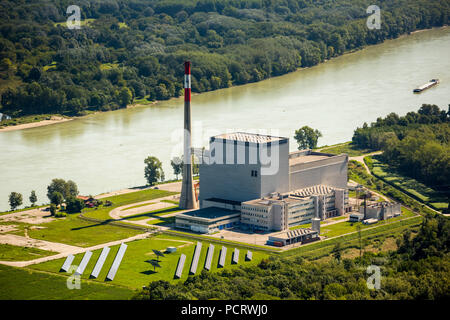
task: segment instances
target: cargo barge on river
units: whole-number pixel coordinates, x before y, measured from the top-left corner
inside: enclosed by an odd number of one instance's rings
[[[427,83],[413,90],[414,93],[419,93],[436,85],[439,83],[439,79],[432,79]]]

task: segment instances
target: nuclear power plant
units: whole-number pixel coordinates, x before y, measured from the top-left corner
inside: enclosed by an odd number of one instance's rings
[[[264,232],[278,232],[269,236],[269,242],[284,245],[300,242],[302,243],[317,239],[320,232],[320,221],[333,217],[343,215],[351,210],[348,199],[347,178],[348,157],[346,154],[336,155],[308,150],[289,152],[289,138],[242,132],[221,134],[210,138],[209,149],[203,151],[199,171],[199,193],[197,202],[192,180],[191,149],[190,82],[190,62],[185,62],[184,160],[182,190],[179,207],[187,209],[199,209],[177,214],[175,227],[200,233],[209,234],[228,228],[238,228],[245,231]],[[311,227],[290,231],[292,227],[300,226],[311,222]]]

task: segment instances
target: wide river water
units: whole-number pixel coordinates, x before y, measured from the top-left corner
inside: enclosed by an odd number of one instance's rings
[[[450,27],[420,32],[342,56],[317,66],[257,83],[192,96],[193,146],[198,147],[207,146],[209,136],[229,131],[243,131],[273,134],[290,137],[290,150],[295,150],[294,131],[305,125],[319,129],[323,134],[318,145],[329,145],[350,140],[356,127],[392,112],[403,115],[410,111],[415,111],[424,103],[432,103],[446,109],[450,101]],[[31,190],[36,190],[39,203],[47,202],[46,189],[52,178],[71,179],[77,183],[81,194],[96,194],[145,184],[143,159],[151,154],[162,160],[166,178],[174,178],[170,164],[171,157],[181,154],[181,129],[183,125],[183,99],[173,99],[155,105],[95,114],[68,122],[42,127],[0,133],[0,211],[9,209],[7,196],[13,191],[22,193],[26,205]],[[440,78],[441,84],[420,94],[413,94],[411,90],[433,78]]]

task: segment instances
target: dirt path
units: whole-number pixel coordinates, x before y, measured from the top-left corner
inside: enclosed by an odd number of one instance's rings
[[[171,195],[165,197],[149,200],[144,201],[122,206],[115,208],[108,213],[114,219],[122,219],[123,217],[132,216],[143,213],[148,213],[146,212],[172,207],[176,205],[172,203],[162,202],[162,200],[175,200],[177,195]],[[132,209],[127,210],[127,208],[132,208]],[[136,208],[131,207],[140,206]],[[147,203],[149,205],[143,205]]]
[[[48,251],[52,251],[58,253],[67,254],[75,250],[81,249],[81,247],[73,246],[60,243],[53,242],[35,239],[27,237],[10,234],[0,234],[0,244],[7,244],[17,246],[25,247],[36,248]]]

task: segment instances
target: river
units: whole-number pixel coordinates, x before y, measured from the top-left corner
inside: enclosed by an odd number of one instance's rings
[[[402,115],[418,109],[422,103],[434,103],[445,109],[450,102],[450,27],[420,32],[339,57],[317,66],[260,82],[192,96],[193,145],[197,147],[206,146],[210,135],[235,130],[263,133],[276,134],[290,138],[290,149],[295,151],[294,131],[305,125],[319,129],[323,134],[318,145],[329,145],[350,140],[356,127],[392,112]],[[11,191],[22,192],[26,206],[31,190],[36,190],[39,203],[47,202],[46,189],[52,178],[71,179],[77,183],[81,194],[96,194],[145,184],[143,159],[150,154],[162,160],[166,178],[174,178],[170,164],[171,157],[181,154],[181,129],[183,125],[183,99],[174,99],[154,105],[95,114],[59,124],[16,131],[0,132],[0,210],[8,210],[8,196]],[[440,78],[441,84],[420,94],[413,94],[411,90],[433,78]]]

